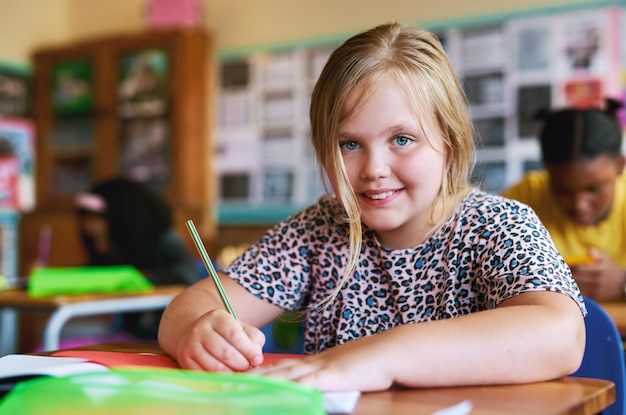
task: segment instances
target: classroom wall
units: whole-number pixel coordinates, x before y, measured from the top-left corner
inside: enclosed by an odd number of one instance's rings
[[[292,0],[203,0],[204,10],[204,25],[214,33],[217,50],[245,48],[351,34],[359,30],[390,20],[423,24],[478,18],[486,16],[512,14],[531,9],[540,9],[567,5],[603,3],[597,0],[471,0],[361,0],[357,1],[339,0],[296,1]],[[31,51],[36,47],[113,33],[146,29],[145,10],[148,0],[0,0],[0,62],[29,64]]]
[[[22,66],[28,64],[30,52],[34,46],[43,42],[56,42],[61,41],[69,37],[67,0],[0,0],[0,63],[14,64]]]

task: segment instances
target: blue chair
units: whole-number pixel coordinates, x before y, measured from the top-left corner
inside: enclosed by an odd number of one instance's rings
[[[612,381],[615,385],[616,395],[615,403],[604,410],[602,415],[624,415],[626,406],[625,396],[626,382],[626,371],[624,353],[621,337],[612,319],[600,305],[595,301],[585,297],[584,299],[588,312],[585,319],[586,333],[586,345],[581,366],[572,376],[604,379]]]

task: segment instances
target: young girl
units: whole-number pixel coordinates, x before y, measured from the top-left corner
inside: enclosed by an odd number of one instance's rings
[[[584,303],[571,274],[535,214],[524,205],[471,188],[468,183],[473,157],[472,133],[462,90],[446,55],[436,37],[418,29],[393,23],[379,26],[350,38],[331,55],[314,89],[310,113],[313,145],[334,192],[276,226],[221,273],[221,278],[238,320],[225,311],[212,280],[202,280],[174,299],[163,315],[159,335],[160,346],[186,369],[218,371],[252,371],[299,382],[325,390],[380,390],[399,385],[414,387],[532,382],[564,376],[578,369],[585,346]],[[258,329],[286,310],[301,310],[306,323],[305,353],[312,355],[261,367],[264,337]]]

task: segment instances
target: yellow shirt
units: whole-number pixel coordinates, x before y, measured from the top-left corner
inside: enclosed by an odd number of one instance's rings
[[[622,268],[626,268],[626,172],[617,178],[613,205],[607,218],[598,224],[589,226],[580,226],[570,219],[559,207],[550,190],[549,178],[546,171],[534,172],[528,173],[522,180],[502,193],[503,196],[517,200],[528,205],[534,210],[549,232],[557,248],[566,260],[572,257],[585,255],[588,248],[593,247],[610,255],[614,262]]]

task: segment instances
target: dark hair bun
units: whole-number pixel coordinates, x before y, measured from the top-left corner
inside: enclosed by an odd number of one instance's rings
[[[617,118],[617,112],[623,105],[623,103],[617,100],[611,98],[607,98],[605,103],[606,107],[605,109],[605,113],[614,118]]]

